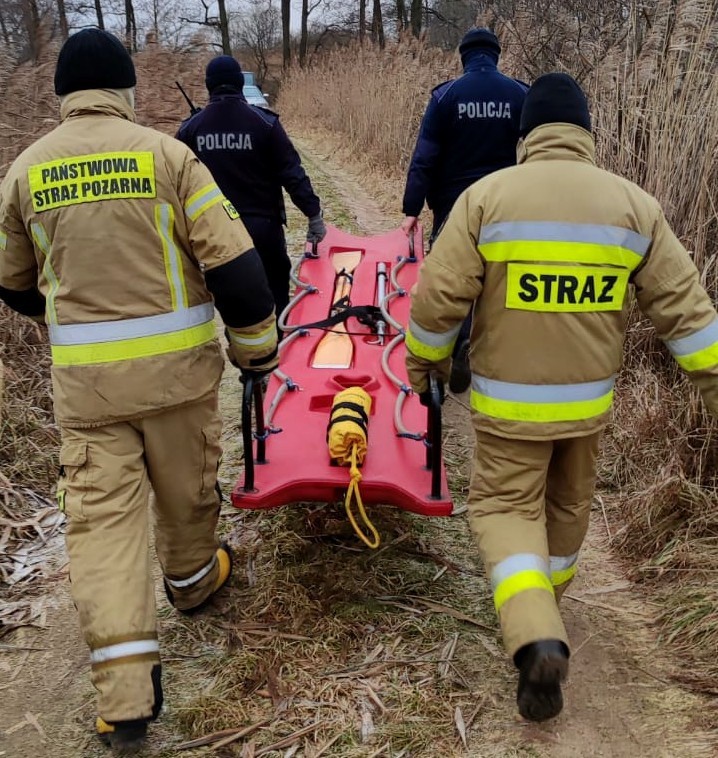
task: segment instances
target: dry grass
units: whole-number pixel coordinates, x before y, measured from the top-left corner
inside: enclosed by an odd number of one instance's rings
[[[631,15],[619,29],[576,29],[575,20],[560,18],[555,24],[526,15],[535,4],[523,1],[520,14],[505,20],[493,9],[505,52],[502,69],[515,74],[565,68],[581,75],[591,101],[599,164],[640,184],[659,199],[675,232],[692,252],[709,293],[717,299],[718,169],[718,80],[716,76],[718,25],[714,4],[703,2],[668,3],[652,10],[650,29],[641,16]],[[636,576],[657,589],[664,609],[660,622],[665,637],[694,664],[693,681],[714,688],[718,670],[714,654],[718,624],[718,594],[712,590],[718,570],[718,511],[716,426],[647,323],[636,312],[627,338],[626,363],[619,389],[614,423],[606,436],[600,481],[610,492],[608,515],[615,523],[615,546],[636,570]],[[431,88],[458,71],[458,57],[429,50],[422,43],[406,42],[382,52],[368,47],[337,51],[309,70],[293,72],[281,93],[279,105],[294,121],[339,133],[348,150],[360,156],[369,171],[383,171],[395,186],[402,178],[415,141],[418,124]],[[535,43],[538,28],[540,45],[525,46],[528,39]],[[555,35],[560,26],[567,34]]]

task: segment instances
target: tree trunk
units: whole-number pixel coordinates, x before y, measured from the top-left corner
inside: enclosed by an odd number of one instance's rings
[[[63,40],[67,39],[69,34],[67,18],[64,0],[57,0],[57,4],[58,14],[60,29],[61,36]]]
[[[283,69],[288,69],[291,63],[290,36],[290,21],[291,9],[290,0],[281,0],[282,41],[283,55]]]
[[[0,32],[2,33],[2,37],[5,45],[10,46],[10,40],[4,16],[2,11],[2,7],[0,5]]]
[[[36,0],[24,0],[22,8],[23,12],[23,22],[27,32],[28,38],[28,43],[30,55],[33,61],[36,62],[39,54],[40,36],[40,19],[39,12]]]
[[[137,30],[134,9],[132,0],[125,0],[125,14],[126,18],[125,37],[125,45],[129,53],[137,52]]]
[[[218,0],[220,26],[223,54],[228,55],[232,55],[229,34],[228,21],[225,0]]]
[[[374,42],[378,42],[379,46],[383,49],[385,45],[384,29],[383,25],[381,5],[381,0],[374,0],[373,5],[372,30],[372,39]]]
[[[300,67],[304,67],[306,60],[307,47],[308,29],[308,14],[309,16],[308,0],[302,0],[301,19],[300,41],[299,52],[299,61]]]
[[[97,20],[97,24],[100,29],[104,30],[105,28],[102,9],[101,4],[101,0],[94,0],[94,3]]]
[[[407,25],[406,6],[405,0],[396,0],[397,31],[400,33],[405,29]]]
[[[366,19],[366,0],[360,0],[359,7],[359,27],[358,36],[360,44],[363,44],[364,39],[365,35]]]
[[[412,35],[416,37],[420,36],[422,25],[422,0],[411,0],[410,13],[410,24]]]

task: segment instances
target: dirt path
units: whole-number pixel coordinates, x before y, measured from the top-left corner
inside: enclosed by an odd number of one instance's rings
[[[690,720],[705,702],[669,683],[673,664],[663,656],[650,623],[654,609],[629,582],[607,549],[607,530],[599,504],[594,512],[578,578],[563,606],[574,649],[564,715],[546,726],[528,725],[516,717],[514,703],[515,674],[501,654],[489,595],[463,516],[430,522],[401,514],[382,515],[378,522],[388,548],[378,556],[369,555],[334,523],[331,511],[294,510],[267,514],[224,512],[223,529],[238,551],[238,570],[224,607],[193,623],[175,616],[158,593],[167,703],[146,756],[207,755],[202,751],[177,752],[176,745],[186,738],[267,718],[274,720],[255,740],[220,749],[214,755],[252,756],[279,735],[316,723],[313,736],[272,752],[269,756],[455,756],[654,757],[715,755],[707,737],[690,728]],[[65,569],[48,579],[45,628],[25,628],[3,639],[0,648],[0,756],[10,758],[89,758],[105,754],[92,739],[93,697]],[[390,198],[397,187],[367,188],[352,164],[342,160],[328,136],[312,134],[297,140],[324,205],[328,221],[367,234],[389,228],[399,221],[395,207],[371,197]],[[466,495],[471,437],[465,397],[447,400],[447,459],[457,501]],[[222,386],[226,452],[221,478],[226,489],[238,474],[236,374],[229,371]],[[429,598],[469,614],[477,623],[468,625],[444,613],[429,613],[407,600],[391,610],[381,600],[387,595]],[[304,219],[290,210],[290,249],[300,250]],[[454,639],[451,667],[436,668]],[[456,725],[459,713],[466,725],[466,746],[462,744]],[[350,662],[361,674],[344,675]],[[368,673],[367,664],[383,660]],[[319,518],[320,531],[309,528]]]

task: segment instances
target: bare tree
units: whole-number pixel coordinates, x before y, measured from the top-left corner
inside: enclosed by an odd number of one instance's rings
[[[94,4],[98,27],[103,30],[105,29],[104,21],[103,12],[101,4],[101,0],[94,0]]]
[[[271,0],[268,0],[264,3],[254,3],[251,11],[240,16],[237,39],[240,46],[250,51],[254,62],[258,84],[263,84],[269,70],[268,55],[279,43],[281,20],[281,15]]]
[[[290,0],[281,0],[281,12],[282,34],[283,62],[283,68],[286,69],[290,66],[291,61],[290,38],[290,29],[291,7]]]
[[[65,0],[57,0],[57,10],[61,36],[63,40],[67,39],[69,31],[66,11],[65,4]]]
[[[32,60],[36,62],[39,55],[40,41],[40,14],[36,0],[23,0],[22,11],[23,23],[27,36],[29,54]]]
[[[210,10],[212,5],[211,0],[200,0],[204,10],[204,18],[199,20],[195,18],[190,18],[186,16],[180,16],[179,20],[183,22],[199,26],[207,27],[220,33],[221,43],[221,47],[224,54],[231,55],[231,44],[230,40],[228,18],[226,8],[225,0],[217,0],[219,12],[219,16],[210,16]]]
[[[380,48],[384,49],[385,43],[384,28],[383,24],[381,2],[380,0],[374,0],[373,5],[372,30],[372,41],[379,44]]]
[[[397,32],[400,33],[407,27],[408,23],[407,15],[406,6],[405,0],[396,0],[396,10],[397,28]]]
[[[219,11],[219,25],[221,36],[222,50],[225,55],[231,55],[231,48],[229,34],[228,20],[225,0],[217,0]]]
[[[125,0],[124,4],[125,8],[125,45],[129,53],[137,52],[137,28],[134,8],[132,0]]]
[[[410,27],[413,36],[417,37],[420,35],[422,26],[422,0],[411,0],[410,11]]]
[[[359,4],[358,31],[358,36],[360,44],[363,44],[365,34],[366,18],[366,0],[360,0]]]

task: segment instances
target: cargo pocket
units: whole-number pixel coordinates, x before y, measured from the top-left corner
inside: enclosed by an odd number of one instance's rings
[[[59,508],[71,519],[78,521],[87,521],[83,506],[88,484],[88,457],[87,452],[88,442],[81,440],[67,440],[62,443],[59,459],[60,463],[60,475],[57,487],[57,499]]]

